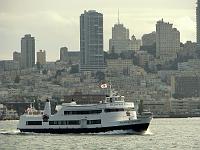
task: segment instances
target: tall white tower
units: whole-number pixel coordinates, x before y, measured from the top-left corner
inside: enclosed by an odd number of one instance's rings
[[[177,53],[180,49],[180,32],[175,28],[173,28],[173,24],[167,23],[163,21],[163,19],[159,21],[158,21],[156,25],[156,57],[164,60],[168,60],[175,59],[177,57]]]
[[[124,25],[120,23],[119,14],[119,9],[118,12],[118,20],[116,24],[112,28],[112,37],[109,41],[109,52],[112,53],[112,52],[120,54],[121,52],[125,51],[130,50],[129,43],[129,29],[125,27],[124,26]]]

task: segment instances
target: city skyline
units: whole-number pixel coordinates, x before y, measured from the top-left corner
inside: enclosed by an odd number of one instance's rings
[[[1,43],[0,48],[1,55],[0,59],[12,59],[12,52],[16,51],[20,52],[20,38],[26,34],[30,34],[36,38],[36,52],[43,48],[47,53],[47,61],[54,61],[59,59],[59,48],[65,46],[72,50],[80,50],[79,45],[79,15],[85,10],[95,9],[96,10],[104,15],[104,50],[108,50],[109,39],[111,38],[112,27],[117,21],[117,12],[119,7],[120,13],[120,23],[123,23],[130,31],[130,37],[133,33],[139,40],[143,34],[150,33],[155,30],[155,25],[157,21],[163,18],[168,22],[173,23],[175,28],[179,30],[181,34],[181,42],[184,42],[188,40],[196,41],[196,0],[189,1],[187,0],[176,0],[175,2],[172,0],[149,0],[151,1],[139,0],[115,1],[111,0],[108,2],[103,0],[97,5],[97,0],[91,2],[88,0],[84,1],[77,0],[70,2],[70,6],[66,1],[62,0],[58,2],[54,1],[28,1],[21,0],[17,2],[10,0],[1,0],[0,19],[1,23],[0,26],[0,39]],[[73,7],[76,9],[69,9]],[[43,21],[40,20],[44,17]]]

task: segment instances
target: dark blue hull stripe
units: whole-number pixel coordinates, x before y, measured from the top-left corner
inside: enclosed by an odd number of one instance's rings
[[[75,133],[94,133],[105,132],[117,130],[132,130],[136,132],[141,132],[146,131],[149,125],[149,123],[144,123],[146,124],[137,124],[131,125],[115,126],[110,127],[94,128],[75,128],[77,129],[69,128],[65,128],[61,129],[63,128],[51,129],[53,128],[47,129],[18,129],[22,132],[26,132],[43,133],[47,133],[58,134]]]

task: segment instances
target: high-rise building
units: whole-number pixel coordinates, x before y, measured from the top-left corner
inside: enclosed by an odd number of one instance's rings
[[[136,39],[134,35],[133,35],[130,40],[129,35],[129,29],[125,27],[124,26],[124,25],[120,23],[119,14],[119,10],[118,13],[118,23],[115,24],[113,28],[112,26],[112,37],[109,41],[109,53],[115,53],[120,54],[124,52],[131,51],[138,51],[140,48],[141,44],[141,40],[137,39]]]
[[[43,65],[46,64],[46,53],[44,49],[44,51],[40,50],[41,51],[37,52],[37,64]]]
[[[89,10],[91,11],[84,11],[84,12],[80,17],[80,55],[81,59],[80,66],[80,71],[92,71],[103,70],[105,69],[104,60],[103,41],[103,14],[99,13],[94,10]]]
[[[21,53],[19,52],[15,52],[17,51],[13,52],[13,61],[18,62],[18,63],[21,68]]]
[[[161,59],[164,60],[168,60],[175,59],[177,56],[177,52],[181,51],[180,50],[180,32],[175,28],[173,28],[173,24],[167,23],[163,21],[163,18],[162,20],[157,22],[156,27],[156,57]]]
[[[129,29],[125,27],[124,26],[124,25],[119,22],[119,18],[118,21],[118,23],[113,26],[115,27],[112,27],[112,39],[109,40],[109,52],[112,53],[114,52],[115,53],[119,54],[123,52],[123,51],[127,51],[130,50],[129,43]]]
[[[151,32],[153,33],[145,34],[142,36],[142,45],[145,46],[151,46],[156,43],[156,32]]]
[[[131,40],[129,42],[129,50],[134,51],[135,52],[140,50],[141,42],[141,40],[139,39],[135,39],[137,38],[133,35],[131,38]]]
[[[34,37],[31,37],[31,34],[28,34],[24,36],[21,40],[21,60],[22,68],[30,68],[34,67],[35,63],[35,41]]]
[[[196,28],[196,33],[197,31],[196,35],[197,45],[197,49],[200,50],[200,0],[197,0],[196,14],[196,25],[197,23]]]
[[[68,59],[69,61],[67,62],[74,64],[79,64],[80,62],[80,51],[68,51]]]
[[[68,48],[66,47],[61,47],[60,50],[60,61],[65,62],[68,60]]]
[[[17,51],[13,52],[13,61],[15,61],[20,62],[21,60],[21,53],[19,52],[15,52]]]

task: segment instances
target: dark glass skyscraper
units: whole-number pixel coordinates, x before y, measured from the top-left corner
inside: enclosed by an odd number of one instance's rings
[[[197,23],[196,27],[196,31],[197,33],[196,34],[197,46],[200,51],[199,47],[200,49],[200,0],[197,0],[196,14],[196,23]]]
[[[81,14],[80,19],[80,55],[81,59],[80,66],[80,71],[93,71],[104,70],[105,68],[104,61],[103,42],[103,14],[97,12],[93,10],[89,10],[91,11],[84,11],[84,14]]]
[[[30,68],[34,67],[35,63],[35,40],[33,36],[32,38],[30,34],[28,34],[24,36],[21,40],[21,64],[22,68]]]

